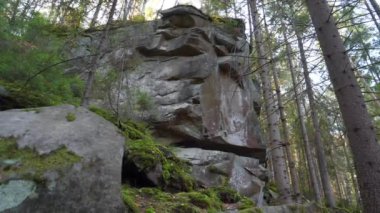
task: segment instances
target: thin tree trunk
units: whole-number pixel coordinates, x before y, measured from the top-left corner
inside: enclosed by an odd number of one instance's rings
[[[100,10],[103,3],[103,0],[99,0],[94,13],[93,17],[89,26],[91,28],[93,28],[95,25],[97,21]]]
[[[321,138],[321,132],[317,112],[315,108],[315,104],[311,81],[309,74],[305,53],[304,51],[302,39],[298,32],[296,32],[297,39],[301,57],[301,61],[303,69],[306,86],[307,95],[308,95],[310,109],[311,113],[311,117],[313,125],[315,137],[315,145],[319,167],[320,175],[322,183],[324,193],[326,197],[329,207],[335,207],[336,205],[334,196],[330,181],[330,178],[327,169],[327,164],[325,155]]]
[[[237,16],[237,12],[236,1],[234,0],[232,0],[232,4],[234,13],[234,17],[236,20]]]
[[[379,32],[380,34],[380,25],[377,20],[374,14],[373,13],[373,12],[368,3],[367,0],[364,0],[365,5],[373,21]]]
[[[329,73],[340,108],[353,154],[355,166],[357,172],[358,182],[364,209],[364,212],[373,213],[377,212],[380,208],[380,146],[377,141],[375,130],[370,117],[367,111],[363,96],[357,81],[353,72],[354,69],[350,61],[339,33],[327,2],[323,0],[305,0],[313,22]]]
[[[327,153],[327,154],[329,158],[331,163],[332,169],[334,173],[336,185],[336,188],[340,199],[342,200],[346,198],[344,191],[344,187],[342,187],[341,181],[339,176],[339,171],[338,171],[336,162],[334,160],[333,156],[336,156],[335,148],[333,140],[331,136],[329,139],[330,143],[329,141],[330,152]]]
[[[347,166],[349,169],[350,176],[352,183],[352,185],[351,190],[352,188],[355,193],[355,196],[357,205],[360,205],[361,203],[359,194],[359,190],[357,182],[357,180],[355,177],[354,165],[353,164],[351,161],[351,157],[349,155],[347,150],[348,148],[348,146],[346,142],[347,141],[346,137],[343,132],[343,138],[342,138],[344,142],[343,144],[344,148],[344,152],[347,164]]]
[[[369,0],[369,1],[374,9],[374,10],[380,20],[380,7],[378,3],[374,0]]]
[[[281,95],[281,91],[278,78],[279,73],[277,68],[276,68],[275,64],[272,65],[273,77],[274,81],[277,100],[283,132],[285,148],[288,165],[290,175],[292,184],[293,193],[293,197],[296,202],[299,203],[301,202],[301,194],[299,184],[299,180],[295,165],[295,163],[293,159],[290,144],[289,129],[287,125],[287,122],[286,117],[284,111],[284,107],[282,101]],[[269,32],[265,16],[265,14],[263,20],[264,18],[265,29],[268,36],[269,36]],[[269,42],[268,47],[268,52],[270,56],[274,55],[273,54],[271,50],[273,50]],[[272,57],[270,59],[273,63],[274,61]]]
[[[128,17],[131,12],[133,3],[135,1],[131,0],[125,0],[124,3],[124,12],[123,19],[124,21],[129,19],[128,18]]]
[[[158,10],[157,11],[155,19],[157,19],[161,10],[162,10],[165,0],[162,0],[162,3],[160,9]]]
[[[144,17],[145,15],[145,9],[147,1],[148,0],[142,0],[144,1],[140,4],[142,4],[141,7],[141,13]]]
[[[259,66],[262,68],[260,73],[263,87],[264,99],[268,123],[269,129],[270,138],[269,149],[272,155],[272,162],[274,173],[274,178],[279,190],[279,202],[286,204],[292,203],[291,192],[290,188],[289,179],[286,166],[286,159],[284,153],[283,147],[284,145],[281,140],[280,130],[279,125],[280,121],[278,113],[278,107],[276,106],[272,90],[270,75],[269,64],[265,59],[266,55],[261,30],[259,24],[257,8],[256,4],[256,0],[249,0],[249,4],[252,10],[252,17],[254,28],[254,32],[256,44],[256,47],[259,59]]]
[[[98,53],[101,53],[103,49],[103,44],[107,38],[111,23],[113,19],[113,16],[115,12],[117,3],[117,0],[113,0],[107,23],[104,31],[102,34],[101,38],[100,38],[98,46],[96,50],[98,54],[97,55],[93,57],[93,59],[90,64],[91,67],[90,67],[87,80],[86,82],[84,94],[81,105],[85,107],[88,107],[92,93],[92,89],[94,80],[96,67],[100,58],[102,54]]]
[[[300,204],[302,195],[300,189],[299,184],[299,180],[295,165],[295,161],[293,159],[290,147],[290,142],[289,131],[286,118],[284,111],[284,107],[282,103],[281,92],[278,80],[278,72],[275,71],[277,70],[273,70],[273,75],[276,91],[277,100],[280,113],[280,119],[282,124],[284,139],[284,141],[286,144],[285,148],[288,164],[290,174],[292,183],[293,195],[294,199],[298,204],[299,202]]]
[[[253,37],[252,22],[252,17],[251,13],[252,13],[251,9],[248,5],[247,9],[248,13],[249,32],[249,43],[251,46],[252,48]]]
[[[315,196],[317,202],[321,203],[321,194],[318,185],[318,181],[316,171],[317,171],[314,162],[312,155],[312,150],[311,148],[306,126],[304,114],[302,111],[302,105],[299,96],[297,86],[297,81],[295,76],[295,72],[293,62],[291,57],[292,53],[292,50],[290,45],[285,31],[283,31],[283,35],[286,45],[287,63],[288,61],[289,70],[291,74],[292,84],[294,92],[296,105],[297,109],[297,113],[299,120],[301,129],[301,133],[303,141],[305,145],[305,148],[306,154],[309,170],[310,175],[311,183],[313,187]],[[283,27],[284,30],[286,26],[282,23]]]

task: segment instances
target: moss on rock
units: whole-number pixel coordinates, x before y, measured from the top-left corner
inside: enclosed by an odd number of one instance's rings
[[[5,162],[13,159],[16,163],[2,166],[1,171],[5,176],[5,179],[7,179],[6,177],[15,177],[26,178],[31,179],[37,181],[43,181],[43,176],[46,171],[54,170],[61,171],[71,166],[75,163],[80,161],[82,158],[72,153],[65,148],[61,148],[54,151],[46,155],[40,155],[36,152],[30,148],[18,149],[17,143],[15,139],[4,138],[0,138],[0,162]]]
[[[146,212],[151,211],[148,209],[154,209],[155,212],[172,213],[184,212],[185,213],[191,213],[220,212],[223,208],[223,203],[218,197],[213,190],[207,190],[203,189],[198,191],[185,192],[173,193],[165,192],[158,188],[141,188],[139,189],[130,187],[126,185],[123,188],[122,194],[125,203],[132,212]]]
[[[67,112],[66,119],[68,122],[71,122],[76,120],[76,116],[75,113],[69,112],[68,114]]]
[[[177,158],[168,148],[153,141],[150,136],[145,138],[146,139],[132,140],[127,142],[126,145],[127,149],[126,152],[127,160],[134,163],[140,170],[144,172],[148,172],[154,169],[159,163],[162,167],[161,180],[161,187],[167,189],[182,191],[189,191],[195,188],[195,182],[194,178],[190,174],[190,169],[188,165],[183,161]]]

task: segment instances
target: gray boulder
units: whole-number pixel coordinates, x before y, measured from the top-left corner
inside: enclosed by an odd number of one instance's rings
[[[8,152],[0,154],[1,167],[0,190],[0,203],[11,200],[7,205],[0,205],[5,212],[124,212],[125,208],[120,195],[121,185],[121,173],[124,139],[118,132],[115,126],[102,118],[84,108],[66,105],[62,106],[22,110],[10,110],[0,112],[0,146],[7,150],[12,149],[12,153]],[[19,157],[19,159],[8,159],[6,158]]]
[[[263,194],[263,190],[265,183],[257,177],[263,176],[264,171],[260,168],[259,161],[253,158],[243,157],[230,153],[212,150],[205,150],[197,148],[176,148],[175,151],[176,156],[191,163],[192,175],[200,185],[207,188],[219,186],[227,184],[243,195],[251,198],[257,202],[261,202]]]

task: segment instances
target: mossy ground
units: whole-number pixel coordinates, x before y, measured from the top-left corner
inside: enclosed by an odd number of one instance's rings
[[[5,175],[2,178],[6,180],[8,176],[9,177],[28,178],[37,181],[43,181],[43,176],[45,172],[50,170],[61,171],[64,169],[69,167],[75,163],[80,161],[82,159],[80,157],[70,152],[65,148],[61,148],[52,152],[52,153],[45,155],[40,155],[32,149],[27,148],[23,149],[19,149],[15,139],[4,138],[0,138],[0,162],[4,162],[8,160],[16,161],[16,163],[8,165],[4,165],[0,167],[1,174]]]
[[[197,191],[173,193],[165,192],[158,188],[135,188],[125,185],[122,192],[122,196],[125,203],[129,210],[130,211],[135,213],[144,212],[171,213],[190,213],[221,212],[229,206],[234,205],[234,208],[238,209],[243,205],[241,201],[248,199],[248,198],[238,195],[235,191],[231,197],[237,196],[233,203],[224,203],[220,195],[227,191],[231,192],[233,189],[226,189],[226,187],[221,187],[205,189],[198,189]],[[253,208],[254,204],[253,203],[247,208]]]

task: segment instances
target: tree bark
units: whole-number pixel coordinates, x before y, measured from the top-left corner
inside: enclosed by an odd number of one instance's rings
[[[329,73],[340,108],[353,154],[364,211],[368,213],[376,213],[380,208],[380,146],[377,141],[375,130],[370,117],[367,111],[363,96],[361,92],[353,71],[354,69],[350,61],[339,33],[327,2],[323,0],[305,0],[313,22]]]
[[[373,13],[373,12],[368,3],[367,0],[364,0],[365,5],[373,21],[379,32],[380,34],[380,25],[377,20],[374,14]]]
[[[317,153],[317,157],[319,166],[319,170],[322,183],[323,190],[327,200],[329,206],[335,208],[336,204],[333,192],[329,175],[327,169],[327,163],[325,155],[321,138],[321,132],[318,118],[318,114],[315,108],[315,104],[314,95],[307,65],[306,57],[304,51],[302,39],[297,31],[296,34],[299,50],[300,48],[301,61],[303,69],[309,103],[311,113],[311,117],[313,125],[315,138],[315,146]]]
[[[374,10],[380,20],[380,7],[378,3],[374,0],[369,0],[371,4],[374,9]]]
[[[279,190],[279,202],[286,204],[292,203],[291,193],[288,175],[286,165],[286,161],[283,148],[284,145],[281,139],[279,124],[280,122],[278,112],[278,108],[275,103],[275,100],[273,95],[268,61],[264,60],[267,55],[265,51],[261,30],[259,24],[257,8],[256,4],[256,0],[248,0],[251,8],[252,14],[252,19],[254,27],[254,32],[256,44],[256,48],[259,59],[258,61],[260,66],[261,70],[260,74],[263,87],[264,99],[268,123],[269,129],[270,138],[269,147],[269,151],[272,155],[272,162],[274,173],[274,178]]]
[[[124,7],[123,19],[124,21],[129,19],[128,18],[128,17],[132,9],[132,8],[134,1],[135,0],[125,0]]]
[[[97,21],[100,10],[103,3],[103,0],[99,0],[94,13],[93,17],[89,26],[91,28],[93,28],[95,25]]]
[[[299,96],[297,86],[297,81],[295,76],[295,72],[293,62],[291,57],[292,53],[292,50],[290,45],[285,31],[284,30],[283,35],[286,45],[286,51],[287,59],[289,70],[291,74],[292,84],[294,92],[295,97],[295,101],[297,109],[297,114],[299,119],[301,130],[302,139],[305,145],[305,149],[309,170],[310,177],[313,188],[316,201],[320,203],[322,200],[320,191],[318,185],[318,180],[316,171],[317,171],[315,166],[311,147],[310,142],[307,131],[304,114],[302,111],[302,105]],[[283,30],[285,28],[284,22],[282,23]]]
[[[100,38],[98,46],[96,50],[98,54],[94,55],[92,62],[91,60],[90,66],[91,66],[89,70],[87,79],[81,105],[85,107],[88,107],[92,93],[93,82],[94,80],[96,67],[100,59],[102,54],[98,53],[101,53],[103,49],[103,45],[108,36],[108,34],[112,20],[113,20],[113,16],[115,12],[117,3],[117,0],[113,0],[108,20],[106,24],[105,29],[102,34],[101,38]]]

